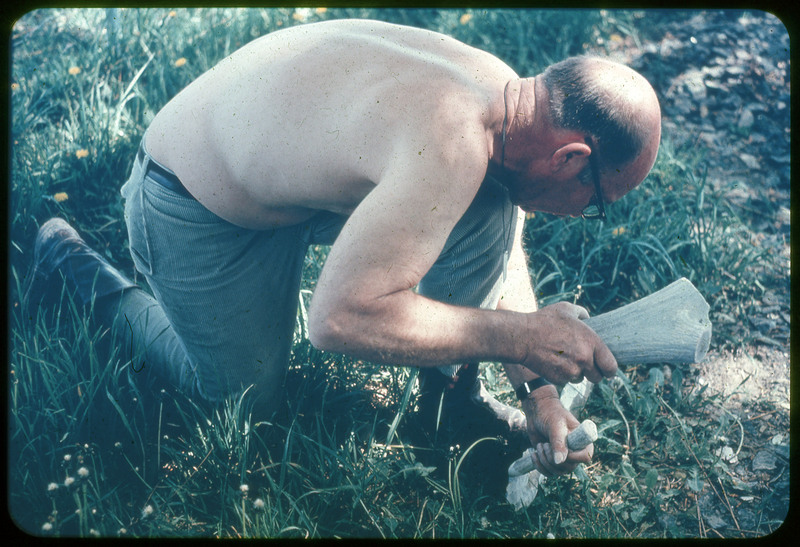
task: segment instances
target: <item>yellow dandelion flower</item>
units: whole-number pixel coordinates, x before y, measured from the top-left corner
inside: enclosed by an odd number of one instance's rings
[[[65,192],[59,192],[53,195],[53,199],[57,202],[62,202],[68,200],[69,198],[68,194]]]
[[[181,57],[174,62],[174,66],[176,67],[180,67],[186,64],[187,63],[187,59],[183,57]]]
[[[327,12],[327,8],[323,7],[319,7],[314,9],[317,14],[323,14]]]
[[[465,25],[471,20],[472,16],[473,15],[469,13],[465,13],[460,17],[459,21],[461,25]]]
[[[73,66],[68,69],[68,73],[71,75],[76,75],[80,73],[81,72],[81,68],[77,66]]]
[[[615,237],[625,233],[627,231],[625,227],[621,226],[616,228],[612,231],[612,235]]]
[[[620,43],[624,41],[622,37],[618,34],[615,33],[610,35],[609,39],[613,42]]]
[[[298,12],[293,12],[292,17],[295,21],[302,22],[306,19],[305,14]]]
[[[89,151],[86,149],[78,149],[75,154],[78,159],[81,159],[89,156]]]
[[[20,86],[19,85],[18,83],[14,82],[12,83],[11,84],[11,90],[14,91],[18,90]]]
[[[174,10],[170,10],[168,14],[169,17],[175,17],[177,14],[178,13]]]
[[[526,219],[530,219],[535,218],[535,213],[533,212],[526,212],[525,217]]]

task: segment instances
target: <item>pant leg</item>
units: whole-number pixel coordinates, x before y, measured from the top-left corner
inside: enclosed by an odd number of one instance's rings
[[[418,288],[419,293],[439,301],[463,306],[494,309],[502,295],[505,270],[512,245],[519,209],[510,202],[506,189],[500,183],[488,178],[480,188],[471,205],[452,231],[439,258],[421,281]],[[445,375],[452,376],[457,372],[461,363],[439,368]]]
[[[194,200],[169,191],[142,175],[140,166],[135,166],[133,175],[123,189],[132,255],[137,268],[146,278],[159,304],[154,306],[138,300],[138,313],[134,312],[134,334],[141,331],[151,370],[188,393],[195,393],[213,403],[251,386],[250,393],[260,400],[259,405],[265,411],[275,408],[282,395],[283,379],[291,348],[296,319],[299,285],[307,242],[303,235],[306,226],[266,231],[247,230],[223,221]]]

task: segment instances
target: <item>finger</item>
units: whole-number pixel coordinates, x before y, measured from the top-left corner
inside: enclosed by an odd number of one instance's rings
[[[618,365],[616,359],[606,345],[601,340],[600,343],[595,346],[594,357],[594,365],[598,373],[606,377],[612,377],[616,375],[618,369]],[[602,377],[597,380],[591,380],[595,383],[599,382]]]
[[[551,477],[559,474],[559,470],[552,461],[552,452],[549,443],[540,443],[536,448],[534,458],[534,462],[539,472],[546,476]]]
[[[568,453],[567,463],[575,464],[576,465],[582,463],[587,465],[592,463],[593,449],[593,444],[589,444],[583,449],[579,451],[572,451]]]
[[[581,320],[584,320],[589,318],[589,314],[585,307],[574,305],[573,304],[574,310],[576,313],[576,317]]]
[[[585,377],[591,382],[596,384],[601,381],[603,377],[599,369],[593,360],[591,365],[585,371]]]
[[[567,423],[563,420],[557,420],[552,423],[548,433],[550,443],[547,448],[551,448],[553,456],[552,460],[555,465],[559,465],[563,463],[567,460],[568,452],[568,448],[566,444],[566,437],[568,433]]]
[[[539,457],[540,472],[546,476],[554,476],[561,475],[572,472],[580,463],[584,463],[586,459],[586,455],[579,455],[579,461],[571,461],[571,458],[561,464],[554,464],[554,455],[552,447],[549,443],[543,443],[537,449],[537,453]]]

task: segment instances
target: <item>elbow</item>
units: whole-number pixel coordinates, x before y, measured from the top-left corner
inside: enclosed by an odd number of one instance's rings
[[[312,309],[309,314],[308,323],[309,335],[309,339],[313,347],[320,350],[341,353],[345,352],[349,335],[346,327],[350,322],[344,317],[346,314],[337,312],[321,313]]]
[[[338,353],[343,353],[364,358],[368,355],[373,355],[377,347],[386,343],[389,332],[397,329],[387,329],[392,322],[387,318],[396,317],[380,300],[367,301],[363,299],[325,298],[325,295],[319,296],[319,288],[309,308],[308,324],[309,340],[316,349]]]

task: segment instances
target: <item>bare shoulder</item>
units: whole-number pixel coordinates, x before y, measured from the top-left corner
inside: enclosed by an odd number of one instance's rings
[[[327,210],[349,215],[375,187],[386,186],[377,195],[407,204],[407,212],[426,205],[414,202],[415,197],[451,192],[465,198],[452,203],[445,225],[454,219],[483,179],[492,150],[492,135],[503,121],[503,85],[516,74],[498,58],[446,36],[431,31],[372,21],[344,20],[298,26],[264,36],[236,51],[187,87],[158,114],[148,130],[148,148],[155,158],[173,170],[199,201],[222,217],[239,224],[256,225],[276,222],[273,211],[280,209]]]

